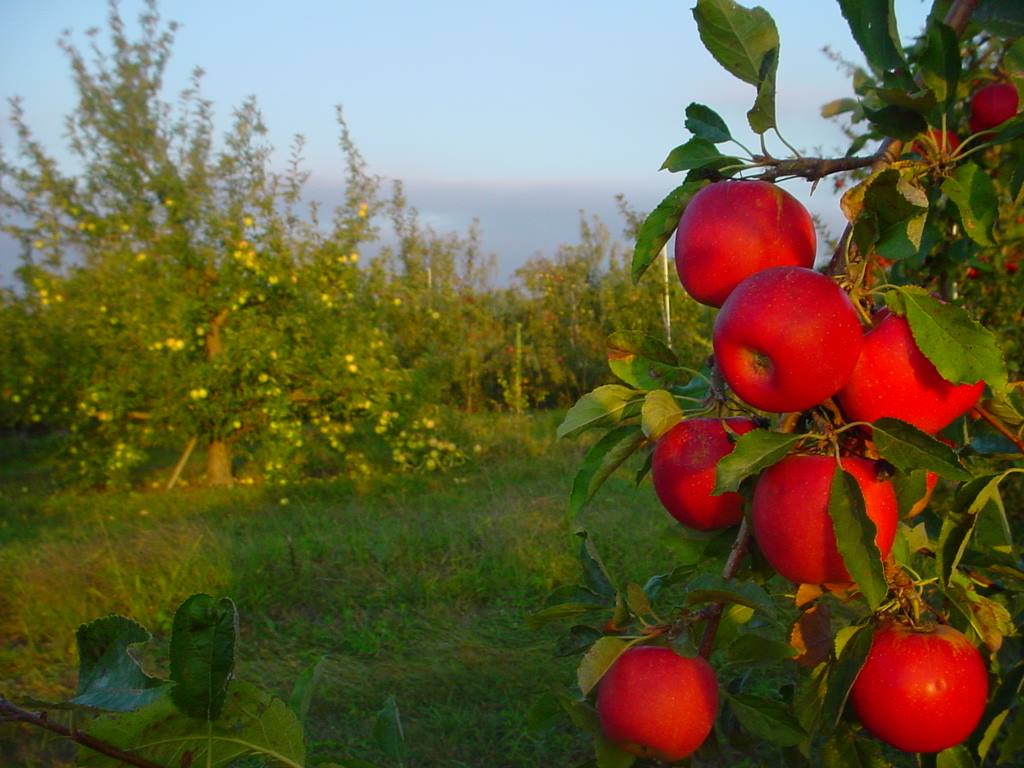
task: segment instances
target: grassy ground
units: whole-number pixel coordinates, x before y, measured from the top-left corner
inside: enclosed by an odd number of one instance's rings
[[[0,514],[0,694],[50,699],[68,693],[75,681],[74,630],[84,620],[115,612],[134,616],[158,636],[147,661],[159,670],[172,612],[181,599],[198,590],[235,599],[243,623],[237,674],[286,696],[299,672],[324,655],[328,658],[310,710],[307,737],[314,759],[349,755],[386,762],[372,742],[373,718],[388,696],[394,695],[402,715],[412,766],[554,766],[583,761],[587,748],[568,724],[530,733],[525,722],[532,700],[551,687],[569,688],[576,659],[555,659],[551,653],[561,628],[533,631],[523,621],[554,587],[579,580],[565,500],[582,448],[553,439],[556,417],[543,415],[523,418],[489,416],[468,424],[469,436],[484,448],[471,464],[443,476],[390,478],[356,485],[346,481],[322,481],[284,488],[184,489],[169,493],[71,494],[56,486],[45,441],[7,440],[0,445],[0,496],[9,500]],[[671,555],[657,540],[667,523],[648,486],[634,491],[625,474],[608,485],[582,516],[615,576],[638,579],[670,566]],[[4,725],[0,730],[0,763],[5,754],[29,765],[51,765],[61,754],[34,733]]]

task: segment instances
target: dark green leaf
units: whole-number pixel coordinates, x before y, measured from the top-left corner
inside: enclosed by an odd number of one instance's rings
[[[388,697],[382,708],[378,713],[373,728],[374,739],[380,749],[392,760],[401,765],[405,758],[406,748],[404,733],[397,704],[394,695]]]
[[[678,226],[679,219],[692,197],[710,182],[704,180],[687,182],[673,190],[646,218],[639,231],[631,265],[631,276],[634,283],[638,282],[640,278],[658,256]]]
[[[208,768],[226,768],[244,756],[254,755],[262,759],[266,765],[296,768],[305,764],[305,752],[302,726],[285,703],[247,683],[231,681],[220,717],[215,721],[191,717],[181,712],[166,694],[136,712],[98,717],[86,728],[88,734],[160,765],[179,766],[183,755],[190,754],[193,766]],[[96,752],[84,749],[78,756],[79,764],[91,768],[119,768],[123,762]]]
[[[882,257],[894,261],[900,261],[916,257],[921,251],[921,243],[927,220],[927,213],[922,213],[888,226],[879,234],[875,248]]]
[[[1002,674],[1002,679],[991,695],[981,722],[970,741],[978,744],[978,754],[984,760],[1005,718],[1000,719],[1000,715],[1019,701],[1024,687],[1024,664],[1019,663]]]
[[[696,137],[674,148],[669,154],[661,166],[661,170],[667,170],[674,173],[686,170],[691,170],[705,168],[718,168],[738,162],[737,158],[721,154],[712,142],[704,138]]]
[[[322,655],[317,661],[306,668],[299,676],[294,685],[288,700],[288,706],[296,716],[301,724],[305,724],[314,692],[322,674],[324,665],[327,659],[327,655]]]
[[[575,534],[581,539],[578,557],[582,566],[587,586],[600,596],[615,597],[616,591],[606,569],[597,551],[596,547],[585,530],[580,530]]]
[[[151,634],[135,621],[122,616],[107,616],[82,625],[77,630],[76,637],[79,656],[79,678],[75,696],[70,703],[98,709],[123,712],[136,710],[160,696],[166,681],[147,675],[129,651],[131,645],[149,642]]]
[[[1018,0],[982,0],[971,16],[971,21],[978,24],[988,32],[997,36],[1011,38],[1024,35],[1024,8]]]
[[[920,58],[920,70],[923,81],[935,94],[939,101],[945,103],[945,111],[949,114],[955,101],[961,69],[961,62],[958,37],[952,28],[937,19],[932,19],[926,31],[926,46]]]
[[[705,572],[700,574],[687,585],[686,594],[687,605],[706,603],[734,603],[758,610],[768,616],[774,615],[775,609],[770,597],[761,586],[751,581],[725,579],[719,575]]]
[[[638,425],[624,425],[611,430],[588,450],[575,477],[570,497],[570,513],[575,516],[585,504],[590,501],[608,477],[642,445],[646,438]]]
[[[876,128],[884,135],[908,141],[927,130],[928,126],[926,119],[917,111],[909,108],[889,105],[874,109],[863,103],[862,107],[865,115],[872,124]]]
[[[937,106],[936,95],[928,89],[909,92],[900,88],[876,88],[871,91],[872,100],[876,99],[884,105],[901,107],[918,113],[927,120],[927,115]]]
[[[691,103],[686,109],[685,127],[697,137],[705,139],[714,143],[720,143],[731,140],[731,135],[725,122],[717,113],[705,105],[697,103]]]
[[[961,165],[942,184],[942,190],[957,207],[964,229],[970,238],[983,247],[995,245],[993,238],[993,227],[996,219],[998,204],[997,195],[993,182],[986,172],[975,163],[969,162]]]
[[[898,419],[886,417],[873,422],[874,442],[881,456],[902,471],[910,472],[916,469],[928,469],[943,477],[956,481],[968,481],[973,477],[960,463],[954,451],[947,445],[915,427]]]
[[[684,414],[677,401],[669,392],[659,389],[647,393],[641,413],[641,425],[643,433],[649,440],[657,441],[668,431],[683,420]]]
[[[636,756],[622,750],[606,738],[602,733],[597,733],[594,739],[595,756],[597,768],[629,768],[636,762]]]
[[[634,582],[627,583],[626,594],[626,601],[629,609],[636,617],[649,617],[653,615],[653,610],[649,600],[642,587]]]
[[[880,747],[876,741],[862,737],[856,733],[845,724],[841,724],[822,747],[822,768],[889,768],[890,764],[882,755]]]
[[[600,631],[589,625],[574,625],[570,629],[568,634],[560,638],[556,644],[555,657],[564,657],[582,654],[594,644],[602,635]]]
[[[744,479],[760,472],[764,469],[781,461],[795,444],[804,435],[779,433],[763,429],[756,429],[739,436],[731,452],[720,460],[716,468],[716,483],[713,491],[714,495],[737,490]]]
[[[822,723],[826,731],[834,729],[841,716],[851,688],[865,661],[870,650],[873,638],[873,627],[869,624],[855,629],[846,640],[837,659],[830,667],[824,699],[822,703]]]
[[[789,709],[781,702],[774,700],[746,694],[728,694],[727,702],[745,731],[758,738],[781,747],[795,746],[805,739],[807,735]]]
[[[776,662],[786,659],[790,659],[797,655],[797,651],[793,646],[786,642],[754,634],[748,633],[739,635],[726,649],[726,657],[730,663],[747,663]]]
[[[757,88],[758,92],[754,107],[748,112],[748,119],[753,130],[759,134],[775,127],[774,88],[778,61],[779,39],[777,29],[770,15],[762,8],[747,9],[730,0],[699,0],[693,11],[702,42],[715,59],[730,73]]]
[[[627,641],[617,637],[605,636],[596,641],[580,662],[577,671],[577,681],[581,691],[584,696],[588,695],[621,654],[637,641]]]
[[[890,479],[896,492],[900,519],[905,518],[916,503],[925,497],[927,490],[927,472],[923,469],[907,472],[898,472]]]
[[[193,717],[216,720],[224,705],[227,687],[233,671],[238,624],[237,610],[229,598],[217,600],[208,595],[198,594],[187,599],[178,609],[173,620],[170,647],[170,678],[176,684],[172,690],[172,699],[181,711]]]
[[[841,10],[849,25],[852,35],[863,53],[867,62],[877,76],[882,77],[896,73],[897,80],[909,85],[906,69],[907,65],[900,40],[892,0],[839,0]]]
[[[885,294],[886,302],[893,310],[907,318],[917,347],[932,363],[943,378],[955,384],[964,383],[972,384],[983,379],[997,392],[1005,391],[1007,383],[1007,375],[1003,357],[992,332],[972,320],[963,308],[950,304],[946,304],[931,296],[926,289],[913,286],[902,286]]]
[[[643,394],[631,388],[620,385],[603,385],[581,397],[568,412],[557,430],[557,438],[575,436],[591,428],[616,425],[629,414],[629,405],[634,402],[639,406]]]
[[[564,603],[550,606],[530,614],[527,618],[527,624],[532,629],[538,629],[549,624],[560,622],[568,618],[576,618],[595,611],[598,607],[590,603]]]
[[[833,525],[836,542],[845,566],[872,610],[877,609],[888,592],[881,555],[875,543],[877,528],[867,514],[862,493],[856,479],[837,464],[832,480],[828,509]]]
[[[954,572],[949,584],[945,589],[945,594],[950,604],[958,610],[968,621],[974,631],[992,653],[998,652],[1005,636],[1015,634],[1016,630],[1013,619],[1006,607],[994,599],[978,594],[972,581],[960,572]]]
[[[609,366],[613,374],[632,387],[647,390],[662,388],[670,384],[681,383],[687,380],[687,373],[679,368],[678,360],[674,352],[658,339],[638,331],[618,331],[610,335],[606,343],[606,349]]]
[[[832,665],[828,663],[822,663],[812,669],[808,675],[799,683],[793,699],[793,712],[801,726],[807,732],[815,731],[822,712],[828,674]]]
[[[940,752],[936,756],[936,764],[937,768],[976,768],[977,765],[969,751],[964,745],[956,745]]]

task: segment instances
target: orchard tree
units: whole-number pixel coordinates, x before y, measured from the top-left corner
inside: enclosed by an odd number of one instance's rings
[[[162,24],[153,1],[140,18],[140,37],[131,40],[116,6],[111,4],[109,48],[93,42],[87,55],[65,37],[61,44],[70,61],[79,102],[66,123],[72,171],[66,171],[35,139],[18,100],[12,101],[12,120],[18,135],[17,157],[0,156],[0,227],[23,245],[23,296],[5,301],[5,310],[24,331],[13,378],[2,390],[5,405],[34,421],[69,430],[73,438],[70,449],[80,468],[98,479],[115,480],[146,459],[148,448],[174,441],[188,453],[196,443],[207,451],[207,483],[231,483],[233,454],[246,451],[260,462],[246,470],[249,477],[276,478],[295,470],[313,439],[330,451],[347,452],[350,470],[368,471],[371,458],[354,445],[409,416],[401,392],[406,380],[377,321],[381,309],[359,264],[360,250],[375,234],[372,219],[380,207],[377,179],[369,176],[339,111],[340,145],[347,164],[345,199],[328,223],[298,209],[307,172],[302,169],[301,136],[294,144],[286,172],[274,171],[260,111],[251,98],[235,110],[228,135],[217,142],[212,104],[201,95],[198,69],[175,105],[163,100],[163,80],[176,25]]]
[[[868,66],[851,66],[855,96],[824,105],[823,117],[846,116],[851,146],[842,158],[804,157],[780,137],[775,105],[779,36],[769,13],[728,0],[697,0],[693,13],[703,44],[719,64],[757,91],[747,117],[758,151],[748,151],[713,108],[692,102],[685,110],[689,138],[669,153],[664,168],[685,178],[640,225],[631,270],[639,280],[671,239],[681,285],[698,301],[716,309],[708,365],[695,372],[659,339],[639,334],[609,340],[609,367],[622,383],[601,386],[578,400],[558,430],[562,437],[600,429],[573,482],[569,507],[577,515],[609,476],[635,455],[672,518],[677,567],[638,583],[619,583],[602,563],[594,537],[578,529],[584,583],[558,589],[533,623],[574,620],[558,652],[581,655],[575,692],[553,694],[534,713],[562,710],[593,737],[596,766],[688,762],[695,765],[968,766],[1021,764],[1023,659],[1019,625],[1024,603],[1024,566],[1014,537],[1021,524],[1019,475],[1024,472],[1024,404],[1020,349],[1024,116],[1017,113],[1024,80],[1024,44],[1019,3],[1009,0],[936,0],[921,35],[908,47],[902,46],[891,2],[838,1]],[[829,263],[814,271],[814,230],[805,210],[773,183],[794,177],[814,184],[832,176],[847,223]],[[779,158],[768,149],[773,136],[793,155]]]

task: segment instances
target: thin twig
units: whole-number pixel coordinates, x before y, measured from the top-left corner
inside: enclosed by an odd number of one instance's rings
[[[11,720],[36,726],[60,735],[88,748],[126,764],[140,768],[168,768],[164,766],[124,751],[106,742],[91,736],[75,728],[71,728],[50,720],[46,712],[33,712],[20,708],[0,695],[0,719]]]
[[[722,572],[722,578],[727,579],[732,578],[738,570],[743,556],[749,548],[751,534],[747,519],[744,516]],[[708,608],[707,623],[700,643],[699,652],[702,657],[709,658],[713,649],[714,641],[721,619],[723,608],[723,603],[712,603]]]
[[[974,412],[1014,444],[1021,453],[1024,453],[1024,440],[1016,433],[1012,430],[1000,419],[994,414],[988,411],[978,404],[973,409]]]

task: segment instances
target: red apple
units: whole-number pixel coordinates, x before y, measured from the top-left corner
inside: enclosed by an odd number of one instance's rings
[[[813,266],[816,249],[816,236],[812,220],[805,208],[791,195],[776,185],[761,180],[740,180],[715,183],[700,190],[689,203],[680,218],[675,241],[675,264],[682,286],[696,301],[719,308],[737,284],[745,278],[769,267],[786,265]]]
[[[911,147],[912,151],[923,157],[927,157],[937,152],[944,155],[950,155],[960,146],[960,139],[952,132],[947,130],[943,131],[939,129],[931,129],[928,133],[934,143],[922,140],[915,141]]]
[[[836,397],[849,420],[873,421],[883,417],[894,417],[910,423],[928,433],[938,432],[972,407],[983,393],[985,383],[953,384],[943,379],[934,366],[917,347],[907,320],[886,310],[879,314],[877,323],[865,336],[860,357],[849,380]]]
[[[775,412],[801,411],[816,405],[835,394],[846,382],[853,370],[860,352],[863,335],[857,313],[845,292],[829,277],[805,268],[786,266],[766,269],[744,280],[731,294],[716,318],[713,331],[713,342],[716,362],[727,383],[740,398],[755,408]]]
[[[735,434],[743,434],[756,427],[753,421],[743,418],[714,419],[710,418],[686,419],[677,424],[658,440],[653,453],[651,470],[653,485],[662,504],[670,514],[685,526],[704,531],[727,527],[738,523],[742,517],[742,497],[734,491],[713,497],[717,463],[724,456],[732,451],[733,445],[725,428],[726,423]]]
[[[797,583],[843,583],[852,581],[836,545],[835,532],[827,509],[836,462],[833,457],[821,456],[791,455],[763,472],[756,484],[751,513],[754,536],[763,555],[779,574]],[[888,554],[894,539],[898,516],[897,498],[892,483],[877,478],[875,461],[854,457],[843,457],[842,467],[855,478],[863,495],[867,514],[876,526],[875,543],[884,559]]]
[[[1006,83],[993,83],[979,89],[971,99],[969,124],[972,134],[992,129],[1014,116],[1017,112],[1019,104],[1019,95],[1016,88],[1012,84]]]
[[[718,685],[713,669],[703,657],[686,658],[666,647],[638,646],[622,653],[600,682],[597,699],[597,710],[602,730],[606,737],[624,751],[652,759],[674,762],[694,752],[708,736],[715,720],[718,703]]]
[[[850,697],[856,714],[866,729],[882,741],[907,752],[938,752],[963,742],[976,728],[984,712],[988,691],[988,676],[982,656],[963,634],[948,625],[938,625],[930,630],[917,630],[904,624],[889,622],[876,629],[870,652],[851,690]]]

